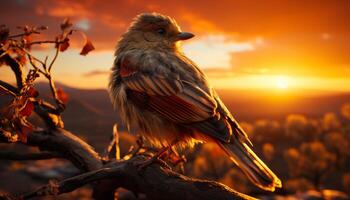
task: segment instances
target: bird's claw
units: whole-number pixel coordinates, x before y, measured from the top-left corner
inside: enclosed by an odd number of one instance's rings
[[[153,156],[153,157],[138,164],[137,168],[139,169],[137,170],[142,170],[151,165],[156,163],[160,165],[160,166],[168,169],[172,169],[171,168],[166,162],[162,160],[157,156]]]

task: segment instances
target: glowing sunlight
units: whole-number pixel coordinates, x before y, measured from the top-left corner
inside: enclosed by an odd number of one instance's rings
[[[276,79],[276,87],[279,89],[287,89],[289,86],[289,80],[286,76],[280,75],[282,76],[278,76]]]

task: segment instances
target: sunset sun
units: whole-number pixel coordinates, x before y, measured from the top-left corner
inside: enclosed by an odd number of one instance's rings
[[[276,87],[279,89],[287,89],[289,86],[289,81],[287,77],[285,76],[278,76],[276,79]]]

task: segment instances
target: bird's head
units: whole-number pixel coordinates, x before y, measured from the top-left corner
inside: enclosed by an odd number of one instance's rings
[[[194,36],[192,33],[182,32],[180,28],[177,24],[175,20],[167,16],[162,15],[157,13],[145,13],[137,16],[129,27],[127,32],[123,35],[121,42],[125,45],[130,45],[131,48],[143,48],[147,49],[152,48],[176,49],[178,41],[190,39]]]

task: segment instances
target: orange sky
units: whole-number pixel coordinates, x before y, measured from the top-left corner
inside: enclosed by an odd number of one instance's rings
[[[318,0],[289,1],[285,0],[257,0],[253,1],[239,0],[213,1],[139,1],[135,0],[119,1],[106,0],[102,1],[92,0],[77,1],[61,0],[57,1],[39,0],[5,0],[0,2],[0,24],[6,24],[13,28],[19,25],[48,25],[50,29],[41,37],[52,36],[59,31],[58,25],[66,17],[70,17],[78,29],[83,29],[94,43],[96,50],[86,57],[78,56],[81,40],[77,40],[70,50],[62,54],[57,63],[54,74],[57,80],[72,86],[88,88],[106,88],[108,77],[108,71],[112,64],[113,58],[113,49],[119,37],[126,29],[132,18],[140,13],[154,11],[174,17],[178,22],[182,29],[194,33],[196,37],[183,43],[183,49],[185,53],[207,71],[209,78],[214,87],[227,88],[295,89],[308,89],[338,91],[350,91],[350,13],[350,1],[341,0],[337,1],[331,0],[326,1]],[[0,79],[7,79],[10,75],[6,69],[0,68]],[[40,57],[52,52],[44,49],[34,52]]]

